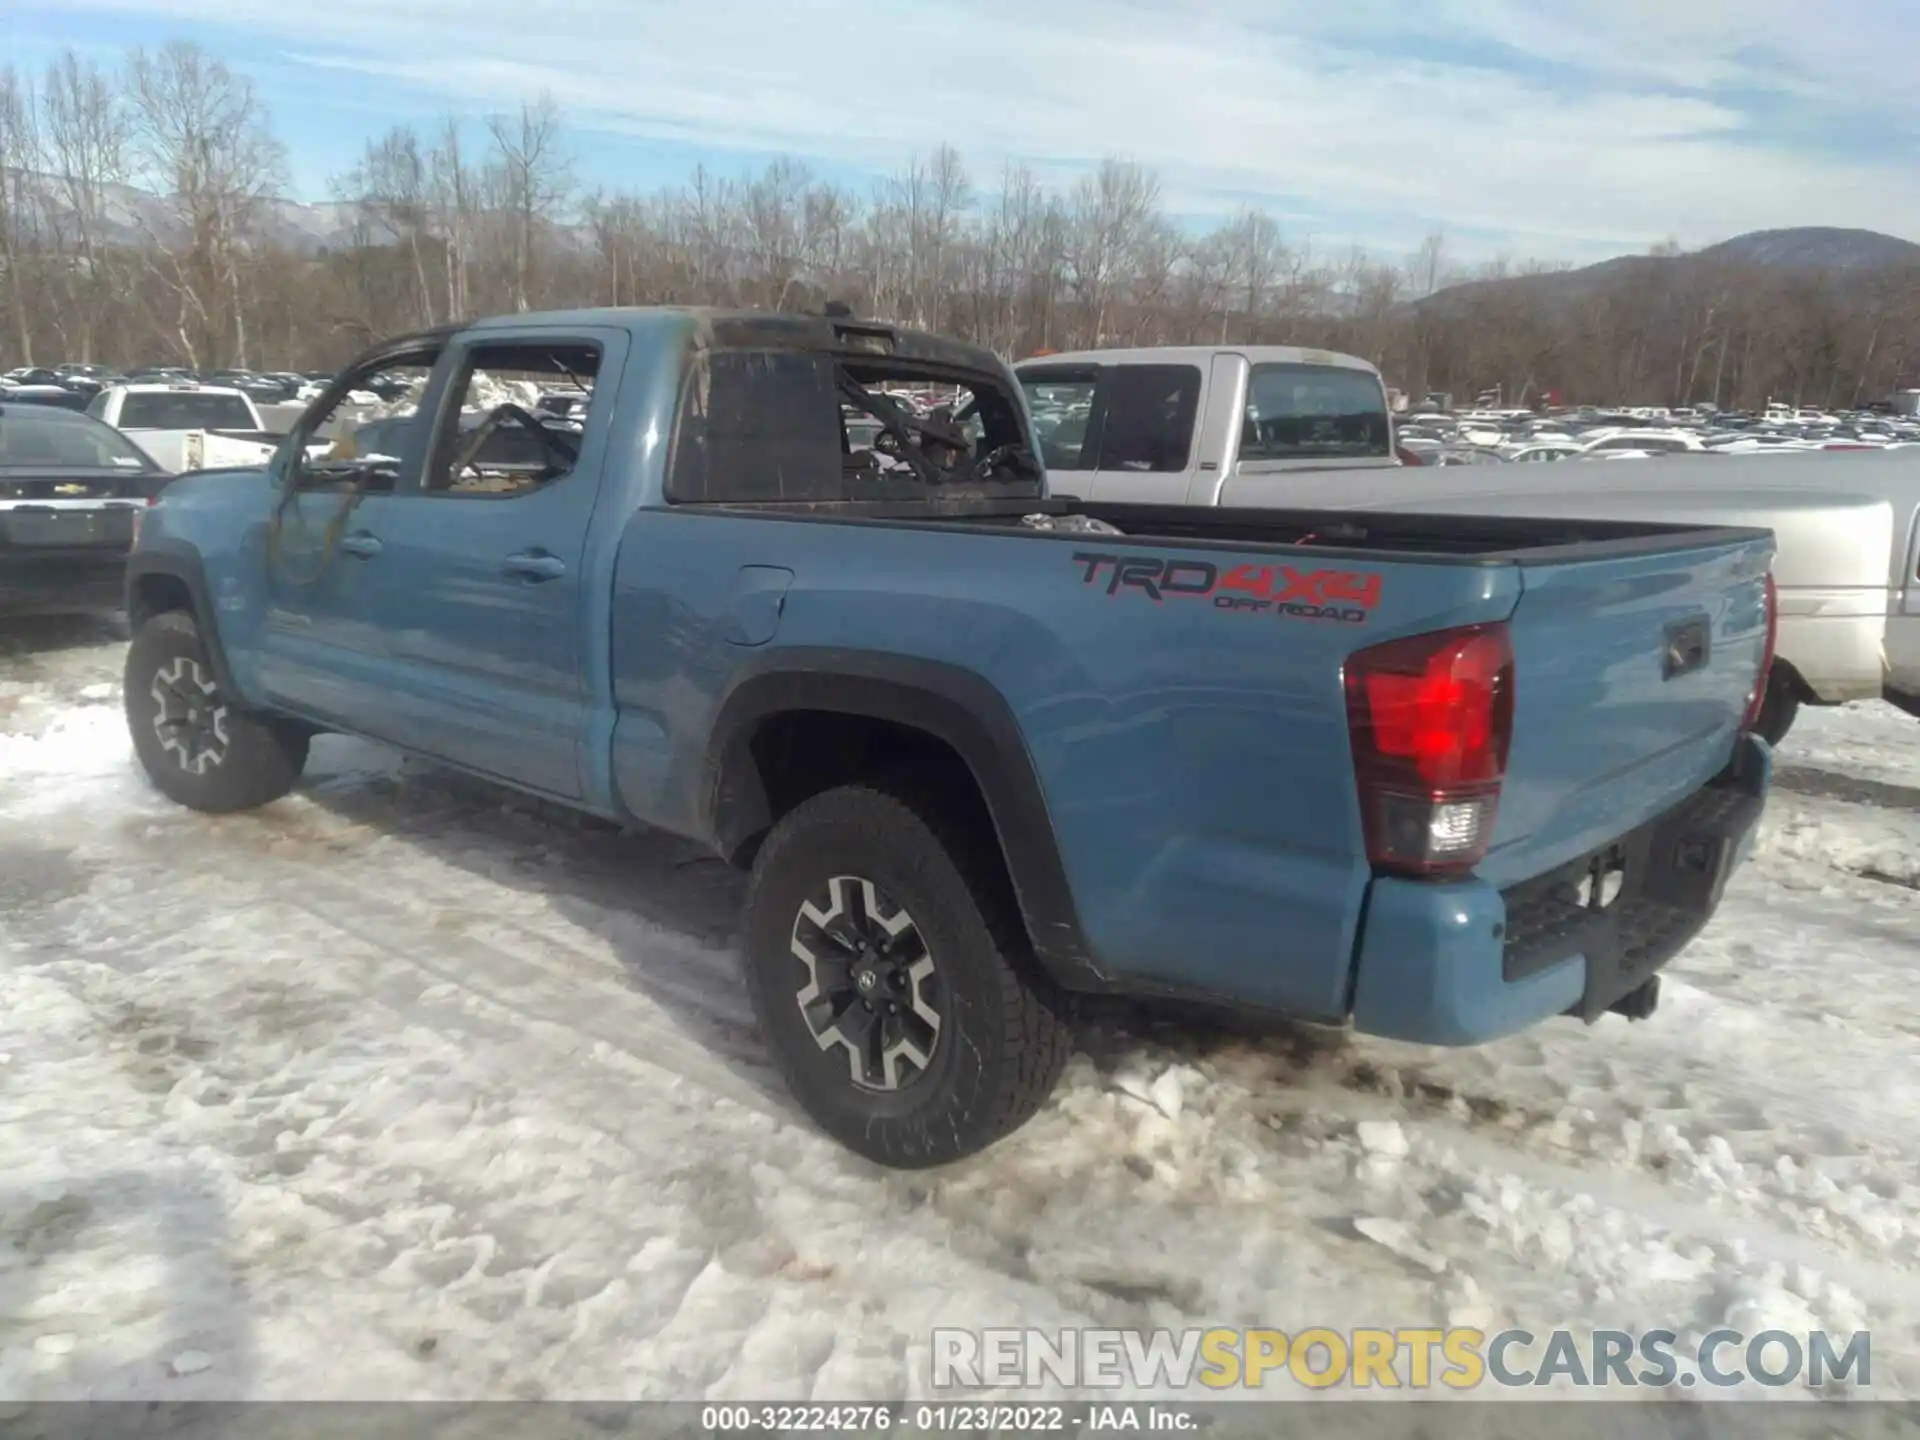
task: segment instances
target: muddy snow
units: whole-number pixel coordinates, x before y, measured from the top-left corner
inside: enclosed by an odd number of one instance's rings
[[[1920,1395],[1920,723],[1878,704],[1804,713],[1787,745],[1760,847],[1707,934],[1670,969],[1663,1008],[1647,1023],[1558,1021],[1478,1051],[1440,1051],[1301,1028],[1237,1036],[1135,1016],[1092,1025],[1055,1099],[1033,1124],[983,1157],[936,1174],[886,1174],[838,1150],[797,1115],[766,1065],[735,972],[739,877],[679,841],[586,823],[357,742],[322,740],[301,794],[257,814],[211,820],[168,805],[135,772],[119,709],[120,642],[110,628],[42,623],[0,638],[0,1397],[912,1398],[926,1395],[935,1326],[1553,1327],[1872,1331],[1875,1397]]]

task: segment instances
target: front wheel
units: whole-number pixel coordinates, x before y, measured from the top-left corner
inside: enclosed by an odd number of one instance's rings
[[[857,785],[826,792],[798,806],[775,827],[757,858],[747,913],[746,969],[756,1015],[789,1088],[808,1116],[844,1145],[883,1166],[919,1168],[946,1163],[984,1148],[1024,1123],[1049,1096],[1070,1053],[1071,1033],[1060,999],[1036,971],[1012,896],[986,839],[955,822],[948,808],[905,787]]]
[[[222,813],[259,807],[287,794],[299,778],[307,757],[308,735],[282,723],[241,712],[221,690],[192,617],[184,612],[165,612],[143,623],[130,644],[125,668],[124,705],[135,752],[154,786],[175,802],[199,811]]]

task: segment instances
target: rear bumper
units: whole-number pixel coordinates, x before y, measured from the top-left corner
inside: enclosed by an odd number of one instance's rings
[[[124,602],[125,553],[116,551],[104,558],[66,559],[61,563],[16,562],[0,556],[0,616],[111,612],[120,609]]]
[[[1471,1045],[1510,1034],[1558,1014],[1577,1014],[1590,1021],[1643,986],[1699,933],[1717,907],[1728,878],[1750,849],[1771,777],[1771,752],[1762,740],[1743,735],[1727,771],[1675,808],[1607,847],[1501,892],[1478,879],[1443,885],[1381,878],[1371,884],[1359,949],[1352,1019],[1361,1032],[1429,1044]],[[1618,892],[1603,910],[1581,905],[1580,890],[1595,872],[1618,874]]]

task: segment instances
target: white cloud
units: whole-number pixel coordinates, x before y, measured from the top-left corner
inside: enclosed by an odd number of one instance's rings
[[[1782,0],[1571,0],[1549,7],[1512,0],[1438,0],[1421,7],[1367,0],[1337,6],[1252,0],[1057,0],[1045,5],[1006,0],[546,0],[534,7],[517,0],[331,0],[324,8],[275,0],[66,0],[65,13],[117,12],[219,25],[234,35],[238,62],[262,43],[477,110],[550,89],[576,124],[651,139],[884,168],[946,140],[988,180],[1009,155],[1072,169],[1112,151],[1152,164],[1183,207],[1226,210],[1242,195],[1270,196],[1275,210],[1315,213],[1330,236],[1358,229],[1409,247],[1431,223],[1503,237],[1516,251],[1576,255],[1638,247],[1672,233],[1693,244],[1756,228],[1798,224],[1855,225],[1920,236],[1920,188],[1892,161],[1768,148],[1740,135],[1747,117],[1711,92],[1762,86],[1879,113],[1890,131],[1915,127],[1920,101],[1885,47],[1905,44],[1896,19],[1903,0],[1835,0],[1814,9]],[[1458,63],[1476,44],[1589,76]],[[1382,37],[1450,61],[1386,56]]]

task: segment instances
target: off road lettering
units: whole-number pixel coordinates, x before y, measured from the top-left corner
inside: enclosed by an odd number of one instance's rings
[[[1319,606],[1334,602],[1346,602],[1364,609],[1371,608],[1378,603],[1381,585],[1379,575],[1325,570],[1304,573],[1284,564],[1280,569],[1285,588],[1274,597],[1281,604],[1296,603]]]
[[[1072,559],[1082,567],[1082,584],[1102,584],[1107,596],[1134,589],[1160,604],[1169,596],[1210,597],[1217,610],[1244,613],[1272,612],[1288,617],[1364,624],[1381,595],[1382,577],[1376,573],[1329,570],[1302,571],[1293,566],[1235,565],[1223,574],[1217,566],[1205,561],[1078,552]]]

